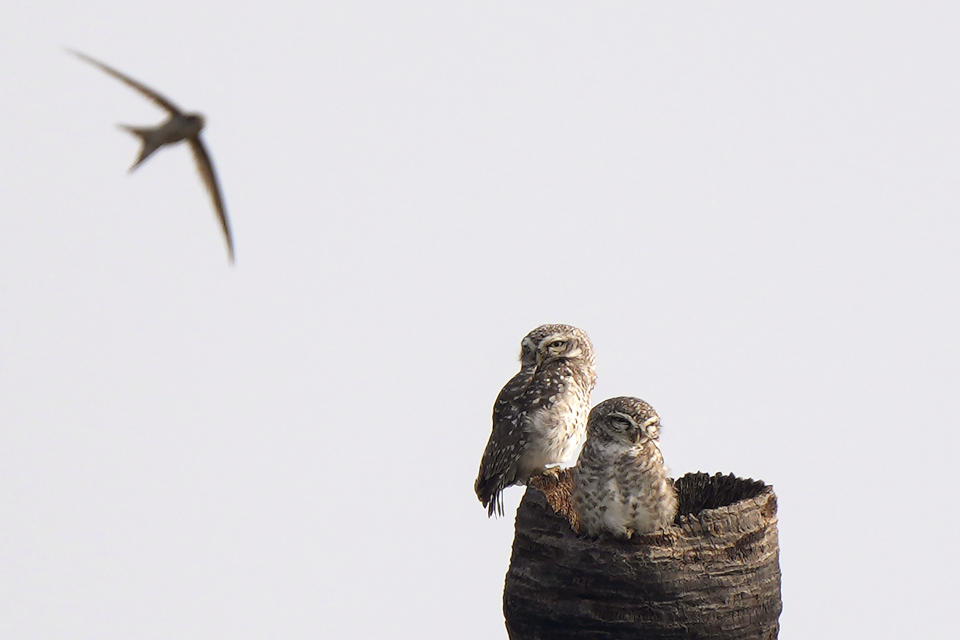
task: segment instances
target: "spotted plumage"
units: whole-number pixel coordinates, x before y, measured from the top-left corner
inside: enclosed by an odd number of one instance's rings
[[[561,324],[548,324],[534,329],[521,341],[521,369],[502,389],[493,407],[493,429],[484,452],[475,486],[476,494],[490,515],[503,515],[502,490],[514,484],[525,484],[530,477],[552,466],[569,466],[574,463],[586,436],[586,421],[591,393],[596,381],[593,347],[585,332],[575,327]]]
[[[673,483],[667,476],[658,442],[660,423],[659,416],[649,404],[636,398],[620,397],[602,401],[589,413],[587,438],[573,474],[572,501],[580,522],[580,533],[591,536],[607,533],[619,538],[629,538],[634,534],[648,533],[671,526],[677,511],[677,496]]]

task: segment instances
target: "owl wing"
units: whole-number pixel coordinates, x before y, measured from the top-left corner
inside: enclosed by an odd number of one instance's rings
[[[476,494],[484,506],[488,508],[488,515],[503,515],[502,490],[516,482],[517,463],[522,453],[526,440],[526,423],[529,419],[521,401],[532,380],[532,372],[521,370],[502,389],[495,402],[493,410],[493,429],[482,458],[478,475],[475,484]]]

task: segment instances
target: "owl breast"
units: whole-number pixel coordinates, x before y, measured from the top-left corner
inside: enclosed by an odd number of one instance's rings
[[[552,466],[570,467],[574,465],[586,438],[586,426],[588,411],[588,394],[571,376],[563,380],[554,394],[547,398],[543,406],[532,411],[528,437],[531,444],[527,449],[528,454],[522,462],[528,476],[537,474]]]
[[[625,448],[608,444],[588,443],[575,471],[573,499],[580,518],[582,531],[588,535],[597,535],[604,532],[623,538],[629,538],[635,533],[649,532],[670,526],[676,511],[676,494],[671,481],[667,478],[659,449],[653,441],[644,444]]]

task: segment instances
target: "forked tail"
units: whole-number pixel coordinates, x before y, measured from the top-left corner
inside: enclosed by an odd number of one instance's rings
[[[141,141],[141,149],[138,157],[128,171],[133,171],[147,158],[162,145],[153,139],[154,129],[148,128],[130,126],[130,125],[119,124],[118,127],[138,137]]]

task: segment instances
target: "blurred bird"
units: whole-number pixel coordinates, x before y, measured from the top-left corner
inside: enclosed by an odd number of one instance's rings
[[[68,51],[82,60],[93,65],[138,91],[171,115],[166,121],[154,127],[138,127],[126,125],[117,125],[121,128],[135,135],[141,140],[142,146],[139,156],[129,170],[133,171],[157,150],[163,146],[187,140],[193,153],[201,177],[211,197],[225,237],[230,262],[234,263],[234,248],[229,224],[224,207],[221,193],[210,157],[200,137],[200,133],[204,126],[203,116],[197,113],[185,113],[169,100],[158,93],[106,64],[78,51],[68,49]]]

